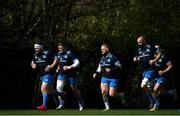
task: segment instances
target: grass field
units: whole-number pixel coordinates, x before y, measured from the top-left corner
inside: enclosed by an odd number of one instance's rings
[[[177,111],[177,109],[160,109],[159,111],[151,112],[147,110],[143,109],[113,109],[109,111],[103,111],[100,109],[86,109],[80,112],[78,109],[68,109],[58,110],[50,109],[46,111],[32,110],[9,110],[5,109],[7,110],[0,110],[0,115],[180,115],[180,112]]]

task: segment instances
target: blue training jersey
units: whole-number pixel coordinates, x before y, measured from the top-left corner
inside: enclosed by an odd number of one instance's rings
[[[157,50],[159,49],[155,48],[156,47],[148,44],[145,44],[143,47],[139,47],[137,52],[137,56],[139,57],[140,62],[142,65],[143,69],[155,68],[153,67],[155,66],[152,66],[149,64],[149,60],[153,60],[154,58],[155,53],[159,51]]]
[[[106,54],[108,55],[102,56],[102,58],[100,60],[99,67],[100,65],[102,76],[109,78],[118,78],[119,77],[119,73],[121,65],[120,61],[116,58],[118,57],[116,57],[110,53]],[[107,68],[111,69],[111,71],[109,72],[106,71],[106,67]]]
[[[172,64],[172,62],[169,57],[165,56],[167,55],[162,54],[159,59],[155,62],[155,67],[157,71],[162,70],[164,70],[167,66],[168,64]]]
[[[46,72],[45,71],[46,66],[52,62],[52,60],[48,52],[48,51],[45,50],[43,51],[42,52],[37,54],[37,53],[34,54],[32,60],[37,66],[37,70],[40,75],[48,73],[50,73],[50,71]]]
[[[75,59],[76,61],[77,59],[72,53],[70,50],[66,50],[65,52],[60,53],[60,51],[57,55],[57,58],[60,64],[60,73],[68,75],[72,75],[72,76],[76,74],[77,69],[75,69],[63,70],[64,65],[65,66],[69,66],[73,64]]]

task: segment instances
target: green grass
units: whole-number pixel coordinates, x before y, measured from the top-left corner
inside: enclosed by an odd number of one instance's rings
[[[32,110],[9,110],[5,109],[7,110],[0,110],[0,115],[180,115],[180,112],[177,111],[177,109],[160,109],[159,111],[151,112],[147,110],[143,109],[112,109],[109,111],[105,111],[107,112],[100,110],[102,109],[86,109],[80,112],[78,109],[68,109],[58,110],[50,109],[46,111]]]

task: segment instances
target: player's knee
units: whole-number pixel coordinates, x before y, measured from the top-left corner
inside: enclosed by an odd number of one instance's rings
[[[158,92],[159,88],[156,88],[156,86],[153,90],[154,92]]]
[[[61,86],[57,86],[56,88],[59,93],[62,93],[63,91],[63,87]]]
[[[149,82],[148,78],[144,78],[141,83],[141,88],[145,88],[148,82]]]
[[[42,93],[47,92],[47,86],[43,85],[42,87],[41,85],[41,91]]]
[[[160,90],[160,83],[156,83],[153,89],[153,91],[155,91],[156,92]]]
[[[60,82],[62,81],[58,82],[57,83],[56,90],[61,93],[63,92],[64,84],[64,82]]]
[[[141,88],[145,88],[145,84],[143,83],[141,83]]]
[[[105,96],[109,93],[107,91],[103,91],[101,92],[103,96]]]
[[[116,93],[115,95],[115,92],[111,92],[110,91],[109,96],[114,97],[115,97]]]

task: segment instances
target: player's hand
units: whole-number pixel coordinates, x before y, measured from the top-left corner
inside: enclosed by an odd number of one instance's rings
[[[49,66],[48,64],[45,69],[46,72],[50,70],[51,68],[50,64]]]
[[[135,62],[139,61],[139,58],[137,56],[133,58],[134,63]]]
[[[93,76],[94,80],[97,76],[97,73],[94,73]]]
[[[36,69],[36,64],[31,64],[31,67],[34,69]]]
[[[56,73],[58,73],[60,69],[61,68],[57,68],[56,71]]]
[[[110,71],[111,73],[111,69],[109,68],[105,68],[105,71],[109,73]]]
[[[65,66],[64,65],[63,70],[68,70],[72,68],[72,66]]]
[[[155,64],[155,61],[154,60],[150,60],[149,63],[151,65]]]
[[[164,73],[164,71],[160,71],[162,70],[158,71],[159,76],[160,75],[163,75]]]

